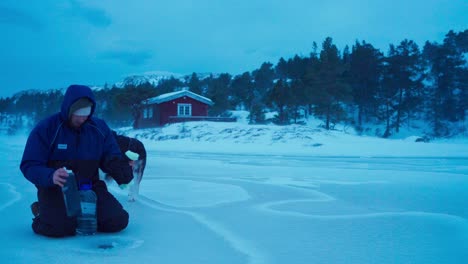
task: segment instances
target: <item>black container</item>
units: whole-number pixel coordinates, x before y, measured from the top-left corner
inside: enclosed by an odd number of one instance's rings
[[[69,175],[65,184],[62,188],[62,190],[64,197],[65,205],[68,218],[69,217],[75,217],[81,215],[81,211],[80,196],[77,186],[76,178],[74,173],[71,171],[67,170],[68,174]]]

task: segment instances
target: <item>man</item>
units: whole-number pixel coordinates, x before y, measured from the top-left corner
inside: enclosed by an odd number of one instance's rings
[[[93,116],[96,105],[93,93],[89,87],[81,85],[71,85],[66,91],[61,107],[61,111],[39,122],[30,134],[25,147],[20,167],[24,176],[37,187],[38,202],[33,203],[32,207],[34,216],[32,228],[35,233],[51,237],[57,237],[74,236],[77,223],[76,217],[68,217],[61,188],[66,183],[68,175],[67,170],[72,170],[76,177],[78,186],[83,182],[92,182],[92,189],[97,195],[96,209],[98,232],[117,232],[123,230],[128,224],[129,215],[112,194],[108,192],[105,182],[100,180],[98,173],[99,168],[113,177],[118,184],[126,184],[132,180],[132,172],[124,160],[110,129],[104,121]]]
[[[124,157],[128,162],[133,169],[134,181],[130,184],[129,189],[129,201],[135,201],[138,196],[139,192],[139,188],[143,175],[146,165],[146,160],[147,156],[145,148],[143,143],[137,139],[117,134],[116,131],[111,131],[116,139],[120,149],[123,154],[125,154]]]

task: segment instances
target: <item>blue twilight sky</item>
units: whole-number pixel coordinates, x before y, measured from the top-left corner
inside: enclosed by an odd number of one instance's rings
[[[291,0],[287,1],[271,0],[198,0],[131,0],[46,0],[36,1],[14,0],[1,0],[0,5],[0,68],[0,96],[10,96],[19,91],[29,89],[63,88],[72,83],[99,85],[121,81],[126,75],[157,71],[167,71],[182,74],[194,72],[228,72],[235,75],[258,68],[265,60],[276,64],[280,57],[289,58],[297,54],[307,56],[311,51],[314,40],[319,46],[327,36],[331,37],[340,50],[358,40],[363,40],[386,52],[389,44],[397,44],[405,38],[414,40],[421,48],[426,40],[440,42],[449,30],[460,31],[468,29],[468,0],[426,0],[422,1],[394,0],[339,0]]]

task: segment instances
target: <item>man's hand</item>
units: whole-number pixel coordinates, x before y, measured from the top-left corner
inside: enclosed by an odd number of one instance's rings
[[[67,180],[68,176],[68,175],[67,171],[63,168],[58,168],[53,174],[53,183],[60,186],[61,187],[63,187]]]

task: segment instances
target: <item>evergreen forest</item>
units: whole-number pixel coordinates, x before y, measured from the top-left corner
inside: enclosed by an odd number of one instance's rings
[[[104,119],[113,126],[130,126],[141,106],[142,100],[184,88],[211,99],[215,103],[210,109],[210,116],[229,116],[229,110],[245,110],[249,112],[249,123],[254,124],[274,123],[279,125],[302,124],[310,115],[321,120],[325,129],[333,129],[336,124],[341,123],[352,126],[358,131],[362,131],[370,124],[385,127],[377,136],[388,137],[399,132],[403,126],[409,126],[416,121],[423,121],[431,127],[430,136],[444,137],[468,130],[463,125],[458,132],[453,130],[456,124],[464,124],[468,114],[468,30],[461,32],[449,31],[441,43],[427,41],[421,48],[414,41],[406,39],[397,44],[391,44],[385,53],[365,41],[356,41],[351,47],[347,46],[340,50],[329,36],[319,45],[314,42],[308,55],[296,55],[290,58],[281,58],[276,62],[263,62],[257,69],[234,76],[229,73],[213,74],[201,77],[195,73],[181,78],[167,78],[154,85],[150,83],[127,84],[122,87],[105,84],[102,89],[95,89],[97,106],[95,115]],[[0,111],[3,123],[8,115],[16,118],[8,121],[14,130],[24,126],[32,126],[41,119],[60,110],[64,89],[27,90],[6,98],[0,98]],[[265,113],[274,111],[278,114],[272,119],[266,119]],[[21,116],[29,116],[31,124],[23,124]]]

